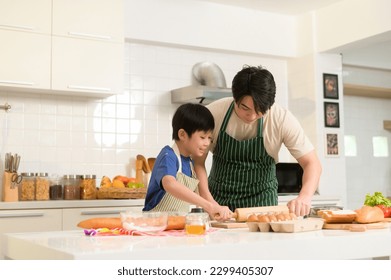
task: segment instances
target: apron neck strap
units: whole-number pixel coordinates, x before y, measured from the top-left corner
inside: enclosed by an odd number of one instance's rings
[[[223,122],[221,126],[221,131],[226,131],[227,126],[232,113],[234,110],[234,102],[236,101],[233,101],[230,106],[223,120]],[[257,121],[258,126],[257,127],[257,136],[262,136],[263,124],[263,117]]]
[[[174,145],[173,143],[172,148],[178,159],[179,163],[179,167],[178,171],[182,173],[182,163],[180,154],[179,149],[176,143],[174,141]]]

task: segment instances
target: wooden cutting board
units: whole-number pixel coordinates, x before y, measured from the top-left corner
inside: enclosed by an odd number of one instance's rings
[[[342,230],[359,231],[364,231],[372,229],[383,229],[388,227],[390,225],[386,222],[379,222],[375,223],[365,224],[349,223],[347,224],[339,223],[324,223],[323,228],[324,229]]]
[[[242,228],[246,228],[248,227],[246,223],[247,222],[245,222],[227,221],[223,222],[212,221],[211,224],[212,227],[221,228],[229,229]]]

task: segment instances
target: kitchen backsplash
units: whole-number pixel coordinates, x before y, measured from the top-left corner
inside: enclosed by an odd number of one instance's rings
[[[21,154],[20,172],[46,172],[58,174],[96,174],[98,183],[103,175],[111,177],[120,174],[130,176],[135,176],[135,158],[138,153],[150,157],[156,157],[162,146],[171,144],[171,118],[178,104],[171,104],[170,89],[191,85],[191,71],[194,64],[201,61],[211,61],[220,66],[230,87],[233,76],[246,64],[266,66],[275,76],[278,90],[277,101],[287,107],[287,95],[286,62],[282,60],[249,55],[221,53],[217,52],[134,43],[127,42],[125,46],[125,83],[123,93],[103,100],[24,93],[0,94],[0,103],[8,102],[12,107],[8,113],[0,111],[0,127],[1,131],[0,146],[1,164],[4,164],[4,155],[8,152]]]

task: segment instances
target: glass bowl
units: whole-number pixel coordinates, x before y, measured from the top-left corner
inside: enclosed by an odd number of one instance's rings
[[[120,215],[123,229],[137,231],[154,233],[158,232],[163,231],[167,228],[168,214],[164,212],[152,212],[144,211],[146,212],[138,211],[127,211],[125,212],[121,212]]]

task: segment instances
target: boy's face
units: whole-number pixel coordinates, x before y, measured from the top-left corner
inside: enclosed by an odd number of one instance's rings
[[[207,152],[212,140],[212,131],[204,132],[206,131],[196,131],[190,136],[192,137],[186,137],[186,139],[184,143],[184,147],[189,155],[195,156],[198,157],[202,156]]]

